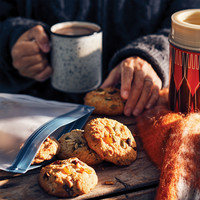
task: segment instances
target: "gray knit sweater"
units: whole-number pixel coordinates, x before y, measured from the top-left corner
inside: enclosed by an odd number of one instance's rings
[[[164,86],[168,85],[168,58],[169,52],[168,36],[170,29],[171,15],[178,10],[190,8],[200,8],[200,0],[15,0],[11,1],[5,0],[0,0],[0,92],[19,93],[25,93],[49,99],[55,99],[63,101],[68,101],[81,102],[67,94],[64,94],[52,88],[49,79],[43,83],[38,83],[31,79],[20,76],[16,70],[12,66],[11,50],[13,45],[21,34],[30,28],[38,24],[43,24],[48,34],[50,26],[58,22],[73,20],[94,22],[100,25],[103,30],[103,60],[104,78],[108,73],[108,71],[124,59],[130,56],[139,56],[148,61],[152,66],[162,80]]]

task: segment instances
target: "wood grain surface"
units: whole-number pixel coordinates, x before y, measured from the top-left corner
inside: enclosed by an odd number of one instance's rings
[[[98,199],[121,200],[125,199],[148,200],[154,199],[159,180],[160,173],[157,169],[152,163],[149,159],[146,154],[143,150],[142,145],[137,132],[136,125],[136,120],[134,117],[116,116],[111,119],[115,119],[124,124],[131,130],[134,136],[137,143],[138,154],[137,158],[130,166],[126,166],[120,167],[110,163],[105,162],[94,167],[97,173],[98,177],[98,184],[90,193],[73,198],[66,198],[71,199],[81,200]],[[16,174],[0,171],[0,199],[19,200],[33,200],[38,199],[42,200],[47,199],[60,199],[49,195],[41,189],[38,183],[38,176],[40,168],[26,172],[26,174]],[[110,185],[104,183],[107,181],[114,183]],[[100,116],[93,115],[89,119],[95,118]]]

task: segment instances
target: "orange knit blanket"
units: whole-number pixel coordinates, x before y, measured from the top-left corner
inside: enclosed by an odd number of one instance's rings
[[[160,179],[160,183],[157,191],[156,200],[191,200],[200,199],[200,113],[195,113],[184,116],[180,114],[169,111],[166,105],[160,105],[152,109],[147,111],[138,118],[138,126],[139,134],[146,152],[151,159],[161,171]]]

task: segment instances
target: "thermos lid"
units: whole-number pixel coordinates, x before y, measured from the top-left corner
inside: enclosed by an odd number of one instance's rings
[[[189,9],[185,10],[179,11],[173,14],[171,18],[171,30],[170,39],[174,41],[175,43],[180,45],[189,47],[194,48],[200,48],[200,9]]]

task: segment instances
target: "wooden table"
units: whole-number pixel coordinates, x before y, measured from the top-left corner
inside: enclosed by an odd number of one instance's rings
[[[99,179],[98,184],[89,194],[82,195],[72,199],[80,200],[87,199],[87,200],[96,199],[123,200],[123,199],[146,200],[153,200],[155,196],[157,187],[159,182],[159,177],[160,173],[158,169],[154,166],[147,156],[143,149],[137,130],[136,125],[136,118],[132,117],[118,116],[108,118],[115,119],[124,124],[127,125],[134,135],[137,143],[138,154],[137,158],[130,166],[120,167],[110,163],[103,163],[95,167],[97,174]],[[64,199],[55,197],[49,195],[41,189],[39,185],[37,180],[40,169],[39,168],[27,172],[26,174],[16,174],[0,171],[0,199],[17,200],[33,200],[38,199],[42,200],[47,199]],[[105,184],[106,181],[110,181],[115,184],[109,185]],[[99,117],[94,115],[88,119]]]

